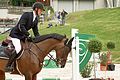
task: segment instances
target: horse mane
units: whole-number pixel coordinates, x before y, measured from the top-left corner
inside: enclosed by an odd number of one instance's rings
[[[60,41],[64,38],[65,38],[67,37],[60,34],[54,33],[50,33],[52,34],[48,34],[42,35],[40,36],[35,38],[33,41],[35,43],[37,43],[43,41],[47,39],[53,38],[54,39],[60,40]]]

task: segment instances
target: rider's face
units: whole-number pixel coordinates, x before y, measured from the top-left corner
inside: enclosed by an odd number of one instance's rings
[[[35,14],[41,15],[41,14],[43,10],[38,8],[37,8],[34,10],[38,12]]]
[[[42,9],[38,9],[38,14],[39,16],[42,12]]]

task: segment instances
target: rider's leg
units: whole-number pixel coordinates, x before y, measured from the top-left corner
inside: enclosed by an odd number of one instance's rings
[[[15,38],[11,38],[13,44],[15,48],[15,52],[14,50],[13,53],[11,57],[10,57],[8,62],[6,66],[6,70],[5,68],[6,71],[10,71],[14,68],[10,65],[16,60],[17,56],[17,54],[20,52],[21,48],[21,44],[19,39]]]

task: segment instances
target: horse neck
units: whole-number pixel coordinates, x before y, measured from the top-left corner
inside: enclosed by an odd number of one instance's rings
[[[37,43],[38,47],[42,50],[43,50],[44,54],[43,57],[46,57],[47,55],[47,53],[48,55],[50,51],[55,50],[56,45],[60,43],[61,42],[55,39],[47,39],[47,40],[40,42],[42,43]]]

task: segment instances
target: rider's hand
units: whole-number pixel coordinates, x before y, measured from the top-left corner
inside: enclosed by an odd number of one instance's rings
[[[30,35],[29,32],[26,32],[25,35],[28,36]]]
[[[31,37],[27,37],[27,40],[30,42],[34,41],[33,40],[33,38]]]

